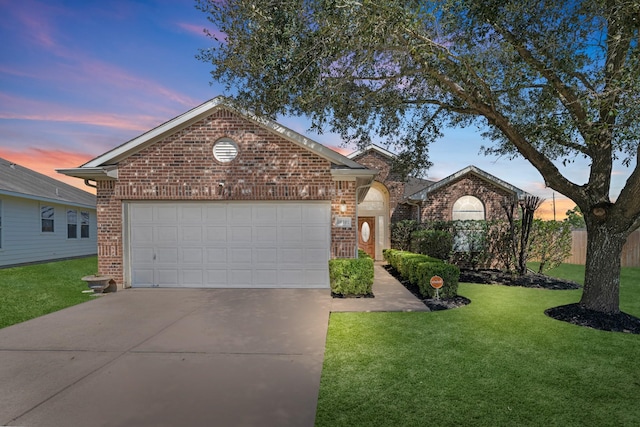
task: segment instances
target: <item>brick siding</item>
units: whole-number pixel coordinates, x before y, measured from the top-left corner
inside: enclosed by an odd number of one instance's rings
[[[485,208],[485,219],[489,220],[506,219],[504,211],[501,204],[504,199],[513,197],[513,194],[472,173],[470,173],[435,191],[428,194],[428,198],[423,204],[421,212],[422,221],[435,221],[437,220],[448,221],[452,220],[453,204],[461,197],[468,195],[474,196],[481,200]]]
[[[355,225],[355,181],[333,181],[330,172],[331,162],[227,110],[219,110],[211,115],[124,159],[119,164],[117,181],[98,182],[97,197],[99,273],[113,275],[119,284],[123,284],[122,202],[140,200],[217,200],[221,201],[248,200],[298,201],[305,200],[331,200],[332,216],[351,216]],[[238,155],[232,162],[220,163],[212,156],[213,146],[222,137],[231,138],[238,146]],[[355,226],[349,229],[332,227],[332,248],[355,247]],[[350,206],[346,213],[339,213],[340,203],[343,199]]]

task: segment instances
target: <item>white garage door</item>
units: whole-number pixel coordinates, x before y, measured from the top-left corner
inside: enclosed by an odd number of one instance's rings
[[[273,288],[329,287],[328,264],[330,248],[330,202],[213,202],[193,203],[135,202],[128,204],[130,279],[133,287],[190,287]]]

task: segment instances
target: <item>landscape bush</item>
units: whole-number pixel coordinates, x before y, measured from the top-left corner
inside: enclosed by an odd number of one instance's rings
[[[333,259],[329,260],[330,287],[333,294],[343,296],[368,296],[372,295],[372,288],[374,276],[374,262],[369,256],[352,259]]]
[[[416,254],[411,252],[390,249],[382,251],[384,258],[400,275],[403,279],[408,281],[419,289],[420,294],[425,298],[433,298],[436,290],[431,287],[430,282],[431,278],[436,275],[442,277],[443,281],[443,287],[438,291],[438,295],[443,298],[449,298],[457,295],[458,283],[460,274],[460,270],[457,266],[447,263],[442,260],[420,254]]]
[[[448,260],[453,249],[454,241],[454,236],[449,230],[427,229],[422,230],[414,231],[411,235],[411,250],[416,253],[427,255],[436,258],[444,260]]]

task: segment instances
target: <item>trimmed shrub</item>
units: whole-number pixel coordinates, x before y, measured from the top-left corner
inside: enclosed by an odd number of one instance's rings
[[[453,235],[449,230],[426,229],[413,232],[411,235],[411,250],[417,253],[426,255],[443,260],[448,260],[453,249],[454,239]]]
[[[367,258],[371,259],[370,255],[368,253],[361,249],[358,249],[358,258]]]
[[[457,295],[460,272],[459,268],[455,265],[443,263],[426,262],[418,265],[416,273],[417,281],[417,285],[423,298],[434,298],[436,294],[436,290],[430,286],[430,281],[433,276],[440,276],[443,280],[443,287],[439,289],[438,294],[440,298],[451,298]]]
[[[401,250],[409,250],[411,243],[411,236],[414,231],[418,229],[419,224],[414,220],[404,220],[400,221],[391,223],[391,244],[394,249]]]
[[[374,262],[369,256],[355,259],[333,259],[329,260],[330,285],[333,294],[345,296],[367,296],[372,295],[372,288],[374,276]]]

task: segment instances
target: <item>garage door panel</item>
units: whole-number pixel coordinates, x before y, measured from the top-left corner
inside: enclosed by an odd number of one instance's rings
[[[203,277],[203,273],[202,269],[192,269],[194,270],[186,269],[181,269],[181,278],[180,283],[183,285],[193,287],[203,287],[204,285]]]
[[[330,240],[330,203],[323,202],[132,202],[129,211],[130,276],[133,286],[237,287],[328,287],[328,264]]]
[[[206,269],[206,284],[216,286],[225,286],[228,282],[228,277],[227,279],[228,273],[226,267],[219,269]]]
[[[325,269],[317,268],[319,269],[305,269],[304,274],[305,281],[304,286],[315,287],[323,286],[326,280],[326,273]]]
[[[278,217],[276,205],[265,205],[263,206],[256,206],[252,211],[252,224],[272,224],[276,223]]]
[[[277,227],[273,226],[255,226],[255,239],[257,243],[272,243],[277,241],[278,237],[278,232]]]
[[[228,261],[234,265],[241,264],[245,264],[249,269],[252,262],[252,248],[228,248]]]
[[[242,226],[233,226],[229,229],[230,231],[231,243],[236,244],[240,243],[240,244],[252,242],[252,238],[253,234],[252,231],[252,227]]]
[[[182,248],[180,259],[180,262],[183,264],[190,265],[188,264],[202,265],[204,258],[203,253],[205,248],[196,247],[198,248]]]
[[[154,231],[153,226],[149,225],[149,226],[138,225],[131,230],[132,241],[138,245],[146,243],[149,243],[153,242]]]
[[[157,270],[157,275],[155,278],[157,285],[162,286],[175,286],[180,283],[178,279],[179,277],[179,270],[175,268],[173,269],[163,268]]]
[[[324,244],[328,241],[327,228],[318,226],[308,226],[303,229],[303,240],[309,244],[309,242],[320,242]]]
[[[232,224],[252,224],[252,209],[251,205],[246,205],[229,205],[229,213],[228,222]]]
[[[253,283],[253,274],[252,270],[242,269],[233,269],[229,271],[229,285],[236,287],[251,287]]]
[[[184,205],[181,209],[181,219],[185,221],[189,221],[194,222],[201,223],[203,218],[202,206],[190,206]]]
[[[147,205],[143,205],[137,204],[139,205],[132,205],[132,209],[130,211],[130,216],[132,220],[138,223],[143,222],[153,222],[153,213],[154,211],[153,206]]]
[[[282,242],[302,242],[303,238],[303,230],[301,226],[293,227],[290,226],[280,227],[279,240]]]
[[[189,226],[187,227],[181,227],[181,241],[186,242],[201,242],[203,237],[202,227]]]
[[[214,227],[206,227],[206,240],[209,242],[227,242],[227,228],[225,225],[224,227],[220,226]]]
[[[207,255],[206,260],[208,264],[219,264],[217,263],[225,264],[228,262],[227,253],[228,253],[227,248],[219,248],[209,247],[205,249]]]
[[[256,264],[261,265],[265,264],[270,265],[277,265],[278,261],[278,255],[277,248],[255,248],[253,252],[253,259]]]
[[[155,252],[156,256],[155,260],[159,263],[164,264],[178,264],[178,247],[158,247]]]
[[[204,207],[205,214],[204,221],[208,224],[218,224],[227,225],[227,207],[223,204],[218,205],[208,205]]]
[[[178,241],[178,226],[156,226],[156,232],[154,236],[154,241],[161,242],[169,242],[174,243]]]
[[[278,286],[279,282],[278,277],[278,271],[274,269],[255,269],[255,275],[257,282],[255,285],[261,287],[274,287]]]
[[[178,207],[173,205],[159,205],[153,218],[157,221],[169,221],[176,222],[178,219]]]
[[[138,286],[151,286],[155,283],[154,276],[154,269],[150,268],[146,269],[142,268],[137,268],[132,271],[132,281]]]

